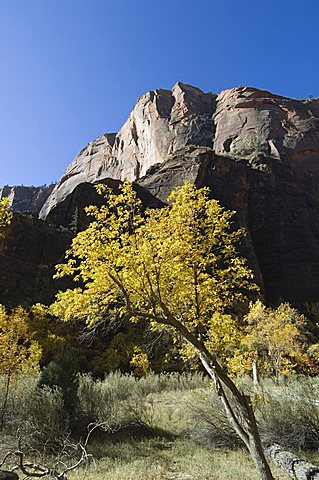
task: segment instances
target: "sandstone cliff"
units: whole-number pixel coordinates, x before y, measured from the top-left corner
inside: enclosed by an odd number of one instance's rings
[[[26,186],[5,186],[0,189],[0,200],[4,197],[9,197],[10,205],[14,211],[23,212],[32,212],[39,213],[44,204],[51,193],[55,185],[52,184],[47,186],[34,187]]]
[[[277,162],[260,154],[254,156],[253,169],[246,159],[240,160],[230,157],[217,155],[212,149],[200,147],[187,147],[173,154],[168,160],[138,182],[157,199],[164,200],[175,186],[179,185],[186,179],[199,187],[210,186],[213,197],[219,199],[226,208],[237,211],[235,221],[247,229],[247,236],[241,248],[255,272],[257,282],[263,286],[267,301],[275,302],[279,299],[318,308],[319,294],[319,179],[317,175],[298,172],[283,162]]]
[[[263,154],[274,162],[283,161],[295,169],[312,173],[318,173],[319,131],[319,100],[299,101],[282,97],[268,92],[246,87],[239,87],[225,91],[217,96],[178,82],[171,90],[158,90],[148,93],[140,98],[123,127],[117,134],[106,134],[99,137],[84,148],[69,166],[49,197],[40,213],[40,218],[46,218],[51,210],[71,193],[76,186],[84,182],[92,182],[106,178],[138,180],[153,165],[165,161],[168,155],[187,145],[206,146],[211,147],[217,154],[246,159],[253,168],[262,169],[261,165],[254,164],[256,155]]]
[[[273,302],[279,299],[317,307],[319,298],[319,99],[301,101],[287,98],[250,87],[237,87],[215,95],[178,82],[171,90],[156,90],[141,97],[121,130],[116,133],[102,135],[85,147],[72,162],[44,204],[39,216],[57,225],[79,229],[88,221],[82,212],[85,204],[102,202],[95,192],[92,183],[103,180],[116,189],[120,181],[126,178],[136,181],[136,187],[145,204],[158,206],[165,202],[170,191],[186,179],[200,186],[207,185],[212,188],[212,195],[220,200],[226,207],[237,211],[236,222],[247,227],[248,234],[242,248],[263,287],[267,299]]]
[[[85,182],[93,182],[104,178],[125,179],[136,180],[145,174],[148,168],[154,164],[163,162],[169,154],[186,145],[198,145],[211,146],[214,129],[212,117],[215,106],[215,96],[211,93],[206,94],[194,87],[178,83],[171,90],[157,90],[148,93],[140,98],[123,127],[117,134],[104,134],[86,146],[75,158],[58,183],[39,214],[41,218],[46,218],[54,207],[66,198],[78,184]]]

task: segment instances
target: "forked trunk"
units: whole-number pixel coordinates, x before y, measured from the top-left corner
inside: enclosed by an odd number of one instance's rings
[[[256,443],[256,438],[252,438],[251,445],[249,449],[249,452],[258,472],[259,472],[260,478],[262,480],[274,480],[274,478],[272,474],[269,466],[267,462],[263,451],[261,447],[261,446],[258,445],[258,440]]]
[[[261,442],[256,421],[249,397],[242,394],[216,361],[213,356],[207,356],[207,352],[198,354],[204,367],[215,383],[217,393],[222,403],[228,420],[235,431],[245,444],[258,471],[260,476],[260,480],[274,480],[274,479],[262,448]],[[224,388],[225,387],[231,391],[234,408],[229,401]]]
[[[245,444],[258,471],[260,476],[260,480],[274,480],[271,471],[264,454],[252,406],[249,397],[241,393],[235,384],[225,372],[216,359],[216,357],[208,351],[204,343],[194,335],[180,322],[166,311],[169,321],[164,322],[160,322],[174,327],[195,350],[205,369],[215,383],[217,393],[223,405],[228,421],[237,434]],[[232,402],[230,402],[226,393],[225,388],[231,395]]]

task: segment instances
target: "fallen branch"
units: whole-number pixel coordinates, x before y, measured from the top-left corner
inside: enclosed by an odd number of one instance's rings
[[[48,476],[57,480],[68,480],[68,473],[78,468],[82,464],[87,462],[92,459],[92,455],[87,452],[87,447],[90,437],[94,430],[105,427],[105,423],[96,423],[88,425],[88,432],[84,442],[82,443],[73,444],[69,443],[64,445],[62,453],[66,452],[66,447],[74,452],[80,452],[80,456],[73,464],[69,465],[59,459],[55,462],[54,466],[50,466],[39,464],[26,460],[26,454],[24,450],[22,438],[19,431],[18,434],[18,446],[17,450],[7,453],[0,464],[0,468],[10,459],[15,461],[16,465],[11,468],[10,472],[0,470],[0,480],[16,480],[18,477],[15,471],[19,471],[24,474],[27,478],[42,478]]]
[[[299,458],[294,454],[288,451],[284,450],[281,446],[277,444],[273,444],[266,448],[265,452],[268,458],[269,458],[277,465],[281,468],[292,478],[298,480],[319,480],[319,467]]]

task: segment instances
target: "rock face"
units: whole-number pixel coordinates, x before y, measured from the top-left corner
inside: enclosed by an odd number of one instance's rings
[[[122,180],[126,179],[135,180],[144,175],[151,165],[165,161],[167,155],[186,145],[198,145],[211,146],[214,129],[212,117],[215,106],[215,96],[210,93],[206,94],[196,88],[178,82],[172,90],[156,90],[148,93],[140,98],[123,127],[117,134],[104,134],[86,146],[77,156],[68,168],[43,207],[40,213],[40,218],[46,218],[51,210],[71,193],[78,184],[85,182],[93,182],[101,179],[110,178]]]
[[[188,180],[199,186],[210,186],[214,197],[220,200],[225,207],[237,211],[235,222],[246,227],[248,234],[241,248],[252,266],[268,300],[274,302],[279,299],[307,305],[318,310],[319,304],[319,99],[299,101],[248,87],[237,87],[215,95],[178,82],[171,90],[158,90],[148,93],[140,98],[123,127],[117,134],[104,134],[85,147],[73,161],[46,201],[40,213],[41,218],[76,231],[88,222],[82,212],[86,204],[103,202],[94,190],[93,183],[103,181],[115,189],[126,178],[135,181],[136,189],[146,205],[161,206],[173,188]],[[51,241],[49,236],[43,243]]]
[[[0,200],[4,197],[8,197],[10,201],[10,205],[14,211],[23,212],[32,212],[39,213],[43,205],[52,191],[55,185],[53,184],[47,186],[34,187],[20,186],[7,186],[0,188]]]
[[[162,200],[166,199],[170,191],[185,180],[195,183],[197,187],[210,186],[213,197],[218,199],[224,207],[237,211],[235,221],[246,228],[247,234],[242,250],[255,272],[257,282],[264,288],[267,301],[274,302],[280,299],[300,304],[308,304],[316,308],[319,296],[319,180],[317,176],[295,171],[290,165],[283,162],[277,162],[261,155],[254,157],[253,168],[245,159],[239,160],[229,157],[217,155],[212,149],[200,147],[187,147],[173,154],[165,163],[161,164],[138,182],[156,198]]]
[[[11,225],[1,231],[0,242],[0,303],[10,306],[23,305],[28,305],[39,302],[44,303],[52,302],[57,291],[67,285],[65,281],[52,279],[55,272],[55,265],[63,260],[64,254],[70,243],[71,234],[37,219],[30,215],[24,215],[17,213],[13,217]]]
[[[217,97],[214,121],[216,129],[213,148],[217,154],[228,154],[238,157],[253,157],[261,153],[274,161],[284,161],[291,166],[294,170],[312,173],[319,173],[319,99],[300,101],[274,95],[269,92],[243,87],[224,91]]]
[[[85,147],[69,166],[44,205],[40,213],[40,218],[46,218],[51,210],[68,196],[77,185],[86,182],[90,183],[107,178],[137,180],[143,176],[152,165],[164,162],[168,155],[187,145],[205,146],[212,147],[217,154],[246,159],[250,163],[254,161],[255,157],[262,154],[273,161],[284,161],[291,165],[293,169],[317,174],[319,170],[319,100],[298,101],[275,95],[269,92],[247,87],[242,87],[226,90],[217,96],[178,82],[171,90],[157,90],[148,93],[140,98],[120,132],[102,135]],[[264,168],[259,165],[252,165],[253,168]]]

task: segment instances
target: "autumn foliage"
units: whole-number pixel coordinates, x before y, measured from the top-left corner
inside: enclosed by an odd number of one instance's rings
[[[0,200],[0,228],[2,228],[8,226],[10,223],[12,218],[12,214],[10,211],[9,206],[9,202],[8,198],[4,198]]]
[[[124,182],[119,196],[103,186],[99,187],[100,192],[106,195],[107,204],[99,208],[92,206],[86,210],[94,219],[88,228],[76,236],[67,254],[68,262],[58,267],[58,276],[72,275],[81,286],[59,294],[53,309],[54,313],[67,319],[81,318],[92,324],[101,318],[110,322],[119,317],[128,318],[133,322],[144,319],[155,329],[170,329],[176,342],[183,340],[198,357],[206,370],[214,381],[228,420],[247,447],[263,480],[272,480],[273,478],[263,452],[250,399],[240,391],[223,369],[214,346],[220,344],[212,336],[224,336],[216,329],[224,327],[224,323],[216,320],[216,315],[222,315],[247,299],[250,292],[257,290],[253,280],[253,275],[244,258],[239,255],[236,246],[244,234],[242,229],[233,229],[231,221],[233,213],[222,208],[217,201],[209,198],[209,190],[205,188],[196,190],[195,186],[187,183],[173,191],[168,200],[173,206],[156,210],[147,210],[143,215],[142,206],[131,184]]]

